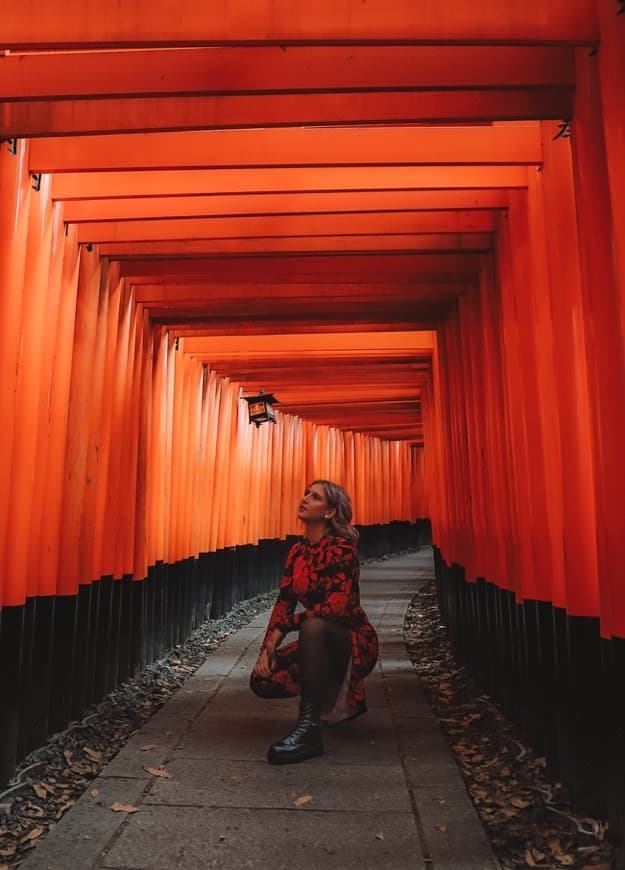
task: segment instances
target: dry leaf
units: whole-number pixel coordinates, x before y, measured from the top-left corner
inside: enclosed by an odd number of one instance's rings
[[[93,750],[88,747],[84,748],[84,749],[84,754],[88,756],[91,760],[96,761],[102,761],[103,757],[102,751]]]
[[[532,848],[532,853],[535,860],[539,862],[543,860],[547,857],[545,853],[543,853],[539,850],[533,847]]]
[[[155,768],[144,766],[144,770],[153,775],[158,777],[170,779],[174,776],[163,768]]]
[[[4,849],[0,849],[0,857],[5,858],[13,858],[16,853],[18,847],[14,846],[9,848]]]
[[[447,829],[447,825],[443,824],[439,824],[441,825],[437,825],[436,827],[440,832],[445,833]]]
[[[70,750],[65,750],[63,754],[65,758],[68,765],[71,765],[72,763],[73,752]]]
[[[91,796],[95,798],[96,797],[99,795],[99,789],[95,788],[91,790]]]
[[[109,808],[116,812],[121,812],[132,813],[137,812],[137,807],[130,805],[123,804],[116,802]]]
[[[312,801],[313,797],[310,795],[301,796],[295,800],[294,804],[296,807],[300,807]]]
[[[521,809],[525,808],[529,806],[529,802],[526,801],[520,798],[510,798],[510,804],[517,808]]]
[[[572,855],[564,854],[558,856],[557,859],[562,865],[570,866],[574,864],[575,860]]]
[[[384,834],[381,832],[377,833],[376,832],[375,838],[378,840],[384,840]]]
[[[9,870],[8,865],[3,863],[3,864],[0,865],[0,870]]]
[[[532,855],[531,851],[527,848],[525,855],[525,861],[528,866],[532,867],[536,867],[537,865]]]
[[[47,789],[39,784],[35,784],[33,788],[37,796],[42,799],[47,799]]]
[[[23,843],[37,839],[43,832],[43,830],[39,828],[32,828],[25,836],[21,838],[20,842]]]
[[[146,744],[140,747],[141,751],[149,751],[157,747],[157,744]]]

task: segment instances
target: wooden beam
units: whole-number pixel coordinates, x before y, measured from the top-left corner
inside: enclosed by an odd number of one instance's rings
[[[302,299],[317,298],[325,305],[335,298],[348,297],[360,300],[376,299],[382,301],[421,299],[429,298],[434,294],[439,297],[457,295],[467,287],[463,284],[397,283],[353,283],[325,285],[317,283],[277,284],[272,289],[271,298],[278,304],[297,303]],[[154,304],[191,305],[221,304],[224,300],[241,301],[249,305],[260,299],[266,299],[265,287],[253,282],[248,284],[160,284],[156,283],[137,285],[135,292],[136,301],[148,305]]]
[[[418,166],[475,165],[503,164],[510,165],[534,165],[542,162],[541,132],[539,124],[449,127],[380,126],[363,128],[280,128],[256,130],[181,132],[84,136],[34,139],[29,154],[30,172],[68,172],[104,170],[143,170],[219,168],[301,167],[331,165],[337,167],[408,165]]]
[[[53,177],[53,199],[80,200],[97,198],[191,196],[203,195],[222,196],[253,195],[283,193],[306,193],[364,191],[414,191],[525,188],[528,183],[526,166],[439,166],[431,167],[413,166],[325,167],[258,169],[179,170],[124,172],[109,171],[64,173]]]
[[[221,239],[240,240],[258,237],[263,239],[318,235],[336,236],[349,233],[366,235],[381,233],[397,234],[440,233],[487,233],[495,231],[495,221],[490,211],[451,211],[323,214],[224,218],[184,218],[164,220],[83,222],[78,226],[78,243],[145,241],[154,240]],[[319,247],[323,247],[323,240],[319,239]]]
[[[133,219],[224,216],[233,217],[246,215],[299,214],[366,211],[368,212],[449,210],[507,208],[508,200],[506,191],[474,189],[470,190],[439,190],[355,191],[311,193],[290,193],[153,197],[132,197],[87,199],[66,201],[62,215],[67,223],[74,223],[91,220],[124,220]]]
[[[146,283],[154,283],[155,277],[166,283],[187,282],[195,277],[205,283],[244,282],[268,283],[272,285],[285,281],[289,283],[320,281],[325,284],[335,281],[361,283],[378,279],[387,284],[389,280],[418,281],[465,281],[473,279],[479,272],[479,256],[468,254],[439,254],[409,255],[388,253],[375,255],[329,255],[294,257],[261,257],[176,260],[123,260],[120,265],[120,276],[138,281],[142,278],[150,279]]]
[[[36,100],[4,103],[0,123],[0,133],[5,137],[23,138],[174,131],[202,130],[206,131],[277,127],[363,124],[376,125],[455,122],[469,125],[494,120],[523,121],[570,117],[573,109],[573,88],[532,89],[397,91],[313,94],[281,94],[128,98],[111,98]]]
[[[470,0],[441,0],[434,4],[421,4],[416,15],[414,0],[395,0],[391,3],[363,3],[359,0],[322,0],[307,4],[294,4],[278,0],[217,0],[209,4],[188,0],[129,0],[122,4],[102,4],[95,9],[81,0],[65,0],[61,7],[56,0],[23,0],[20,5],[9,5],[3,10],[2,46],[9,49],[80,47],[101,48],[109,47],[267,43],[285,46],[295,43],[377,42],[420,43],[525,43],[529,44],[554,43],[588,44],[598,40],[598,28],[594,4],[589,0],[528,0],[521,4],[501,4],[500,0],[482,0],[478,5]]]
[[[201,240],[187,241],[123,242],[99,244],[100,255],[115,259],[155,256],[167,257],[239,254],[245,256],[255,254],[342,252],[381,252],[390,251],[406,253],[414,252],[463,251],[474,253],[492,250],[494,234],[484,232],[480,233],[412,234],[365,234],[301,236],[290,238],[263,237],[240,239]]]
[[[407,90],[527,88],[537,89],[572,88],[575,83],[574,55],[571,48],[548,46],[485,46],[470,45],[412,46],[403,45],[295,46],[286,51],[277,46],[254,45],[250,46],[206,47],[175,49],[148,49],[141,51],[56,52],[36,54],[7,54],[0,56],[0,100],[4,102],[102,97],[187,97],[262,94],[306,94],[333,91],[392,91]]]
[[[397,333],[377,334],[373,337],[368,331],[338,339],[333,335],[325,338],[318,336],[313,338],[304,333],[286,336],[279,336],[274,339],[259,337],[249,340],[243,350],[236,336],[217,340],[212,338],[208,341],[186,339],[184,345],[184,352],[192,354],[198,354],[208,349],[216,359],[219,354],[229,357],[245,355],[249,358],[256,354],[265,354],[272,357],[295,353],[299,354],[306,353],[319,356],[330,352],[335,355],[357,352],[370,356],[389,351],[415,353],[419,351],[432,351],[435,341],[434,332],[413,331],[399,335]]]

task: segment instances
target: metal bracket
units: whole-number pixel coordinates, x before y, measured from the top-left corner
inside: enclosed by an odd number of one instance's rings
[[[0,138],[0,145],[5,142],[8,143],[9,153],[16,156],[17,150],[17,138]]]
[[[179,337],[176,337],[175,339],[174,346],[174,350],[177,351],[179,350]]]
[[[568,119],[561,122],[558,126],[559,131],[553,138],[554,141],[560,138],[570,138],[571,134],[571,121],[572,120]]]
[[[40,191],[41,187],[42,173],[34,173],[32,176],[32,187],[36,192]]]

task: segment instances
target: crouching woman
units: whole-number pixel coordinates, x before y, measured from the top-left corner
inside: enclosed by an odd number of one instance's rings
[[[307,487],[299,507],[298,517],[305,525],[304,538],[292,547],[288,554],[279,593],[250,682],[253,692],[262,698],[282,698],[300,695],[299,719],[292,732],[268,748],[268,762],[274,764],[295,763],[324,753],[320,722],[333,725],[367,712],[363,679],[374,668],[378,655],[377,635],[360,604],[359,585],[358,533],[351,525],[352,511],[349,496],[341,486],[326,480],[316,480]],[[282,642],[289,632],[298,632],[298,640],[282,646]],[[295,613],[298,603],[304,608]]]

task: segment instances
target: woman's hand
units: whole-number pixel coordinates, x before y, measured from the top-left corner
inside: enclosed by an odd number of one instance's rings
[[[256,673],[261,677],[266,679],[270,679],[272,674],[276,668],[275,650],[266,646],[261,650],[255,666]]]

